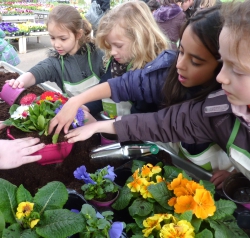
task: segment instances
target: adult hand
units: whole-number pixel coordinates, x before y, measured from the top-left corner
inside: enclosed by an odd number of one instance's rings
[[[3,124],[3,121],[0,121],[0,130],[4,129],[6,126],[7,125]]]
[[[223,185],[224,180],[232,173],[225,170],[219,170],[215,172],[210,180],[210,182],[211,182],[215,185],[217,189],[221,189]]]
[[[40,155],[31,155],[41,149],[45,146],[43,143],[38,144],[40,140],[38,138],[34,138],[28,137],[29,138],[10,140],[0,140],[0,169],[6,169],[15,168],[20,166],[24,164],[34,162],[42,158],[42,156]]]

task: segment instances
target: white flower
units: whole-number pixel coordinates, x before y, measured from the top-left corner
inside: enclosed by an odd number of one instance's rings
[[[11,119],[12,117],[15,121],[16,120],[20,118],[21,119],[25,119],[29,114],[29,106],[25,105],[20,105],[22,106],[19,106],[16,110],[11,116]]]

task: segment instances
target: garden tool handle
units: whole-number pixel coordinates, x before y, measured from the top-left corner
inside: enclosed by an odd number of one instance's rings
[[[172,148],[168,146],[165,145],[167,144],[160,142],[154,142],[148,141],[144,143],[156,144],[158,147],[160,149],[168,153],[171,157],[174,165],[189,173],[199,179],[204,180],[210,180],[212,176],[212,174],[199,166],[178,156]]]

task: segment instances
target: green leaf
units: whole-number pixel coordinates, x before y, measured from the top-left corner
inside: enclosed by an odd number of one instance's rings
[[[129,212],[132,217],[136,216],[134,215],[143,216],[143,217],[149,214],[153,211],[153,203],[151,203],[146,200],[141,198],[136,198],[138,199],[134,200],[132,204],[129,208]]]
[[[195,235],[195,238],[213,238],[213,236],[212,232],[207,229],[204,229],[203,231]]]
[[[45,127],[45,119],[43,115],[39,115],[38,117],[38,121],[37,122],[38,128],[39,130],[43,130]]]
[[[170,190],[169,191],[165,182],[161,182],[156,184],[150,185],[148,186],[148,190],[152,195],[155,200],[163,207],[169,210],[173,210],[173,208],[172,207],[168,205],[168,201],[173,195],[171,191]]]
[[[96,211],[92,206],[88,204],[84,204],[81,209],[81,213],[85,216],[83,217],[87,217],[89,219],[95,219],[96,217]]]
[[[66,209],[59,209],[57,210],[49,210],[45,211],[43,216],[39,222],[35,232],[41,236],[47,238],[58,238],[67,237],[82,231],[85,226],[85,221],[81,214],[78,214],[70,211]]]
[[[145,161],[137,160],[133,160],[132,169],[131,167],[131,172],[134,173],[137,169],[142,167],[142,166],[146,164],[146,162]]]
[[[215,185],[209,181],[204,180],[200,180],[199,184],[203,185],[206,190],[210,191],[213,196],[215,193]]]
[[[180,220],[188,220],[186,221],[191,222],[193,214],[192,211],[187,211],[183,213],[180,215]]]
[[[0,235],[1,235],[5,227],[5,221],[3,213],[0,211]]]
[[[6,222],[11,224],[16,222],[15,218],[16,208],[17,208],[16,195],[17,187],[6,180],[0,178],[0,210],[4,215],[5,220]]]
[[[106,229],[108,231],[109,230],[111,226],[110,222],[104,219],[98,219],[97,223],[96,224],[98,229]]]
[[[35,230],[30,229],[26,229],[22,231],[21,230],[21,234],[20,237],[23,238],[40,238],[40,237],[36,232]]]
[[[119,195],[116,201],[112,204],[112,208],[114,208],[116,210],[121,210],[125,208],[129,205],[130,200],[133,198],[133,195],[129,188],[126,186],[125,186],[119,191]]]
[[[215,202],[216,208],[216,210],[213,216],[213,220],[216,220],[221,219],[229,215],[232,215],[235,210],[237,207],[235,203],[229,200],[225,200],[221,199],[220,200]]]
[[[64,184],[58,181],[54,181],[49,183],[40,189],[38,191],[35,195],[34,199],[34,203],[43,209],[40,211],[40,215],[43,211],[53,209],[62,208],[68,199],[68,193],[66,188]]]
[[[212,218],[207,219],[211,227],[215,230],[214,237],[217,238],[248,238],[248,236],[243,230],[238,227],[236,219],[232,216],[229,216],[225,218],[220,220],[212,220]]]
[[[21,228],[19,224],[17,223],[11,225],[6,229],[4,229],[3,233],[2,238],[14,238],[21,237]]]
[[[177,178],[179,173],[182,173],[182,170],[173,166],[165,166],[163,167],[164,171],[164,177],[166,180],[166,181],[170,182],[174,179]]]
[[[18,187],[16,196],[17,204],[19,204],[19,203],[28,201],[29,202],[33,202],[33,198],[28,190],[24,188],[24,187],[22,184]]]
[[[20,105],[14,104],[10,107],[9,112],[9,114],[12,115]]]
[[[191,221],[192,226],[195,228],[195,232],[198,232],[200,228],[202,221],[202,219],[200,219],[195,216],[194,215]]]
[[[52,143],[55,144],[56,144],[58,140],[59,134],[54,134],[52,138]]]

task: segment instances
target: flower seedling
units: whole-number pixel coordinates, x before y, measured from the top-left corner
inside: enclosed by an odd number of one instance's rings
[[[92,206],[88,204],[84,204],[81,209],[80,213],[85,221],[86,225],[83,230],[79,233],[80,237],[97,238],[120,238],[123,230],[125,226],[125,224],[121,222],[114,222],[112,223],[113,216],[113,212],[111,211],[106,211],[101,213],[101,214],[97,212],[96,211]]]
[[[237,222],[233,215],[236,208],[235,202],[227,200],[214,201],[215,188],[213,184],[207,181],[195,182],[182,170],[172,166],[165,166],[161,162],[154,166],[141,161],[134,160],[132,168],[132,176],[128,178],[125,185],[120,191],[120,195],[112,207],[117,210],[121,210],[127,208],[131,217],[134,221],[134,223],[127,224],[127,231],[131,230],[136,235],[133,237],[148,237],[152,238],[157,237],[194,237],[198,238],[205,237],[213,238],[226,237],[248,237],[237,225]]]
[[[48,92],[43,93],[39,98],[34,94],[28,94],[21,99],[20,102],[21,105],[13,104],[9,110],[10,118],[5,121],[4,120],[4,124],[8,126],[13,126],[25,132],[37,131],[39,135],[48,135],[48,130],[50,121],[59,111],[67,101],[68,99],[61,94],[56,92]],[[82,126],[84,123],[84,114],[82,109],[79,109],[77,116],[72,124],[73,127]],[[56,144],[59,136],[55,134],[52,139],[52,143]]]
[[[80,180],[83,180],[85,183],[81,188],[84,194],[85,199],[88,200],[92,200],[92,199],[104,201],[107,197],[107,194],[111,194],[109,193],[115,194],[118,190],[119,186],[114,183],[115,176],[114,169],[115,168],[108,165],[108,166],[98,170],[94,173],[87,173],[85,165],[78,168],[74,171],[74,177]]]
[[[58,238],[67,237],[83,230],[85,226],[85,221],[82,216],[63,208],[64,205],[68,199],[68,193],[66,187],[62,183],[57,181],[51,182],[38,190],[34,197],[27,191],[22,184],[18,187],[3,179],[0,179],[0,237],[20,237],[39,238],[37,237]]]

